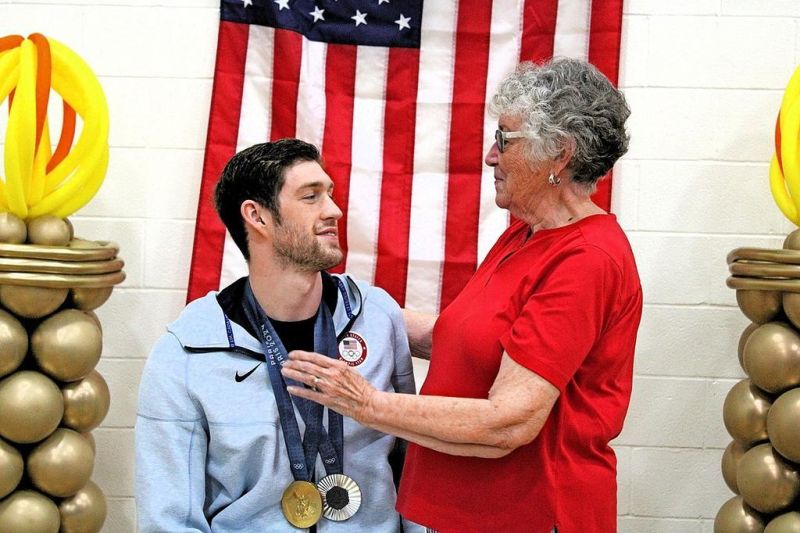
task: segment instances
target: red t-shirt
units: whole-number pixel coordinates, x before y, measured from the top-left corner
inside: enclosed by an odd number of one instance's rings
[[[538,231],[527,240],[529,226],[518,220],[502,235],[460,295],[442,312],[434,328],[430,368],[420,394],[485,399],[498,373],[502,352],[556,386],[561,393],[537,439],[500,459],[451,456],[415,445],[409,445],[396,508],[408,519],[443,532],[523,531],[549,533],[555,525],[560,533],[612,532],[616,530],[616,458],[608,442],[620,433],[631,393],[634,346],[642,308],[641,288],[631,248],[614,215],[594,215],[562,228]]]

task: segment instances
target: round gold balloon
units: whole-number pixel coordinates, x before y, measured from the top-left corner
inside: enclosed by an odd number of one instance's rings
[[[12,372],[18,368],[26,356],[28,348],[28,335],[25,329],[19,321],[12,315],[0,309],[0,378]]]
[[[60,516],[58,508],[51,499],[35,491],[23,490],[14,493],[4,500],[0,501],[0,533],[58,533],[60,525]]]
[[[723,420],[728,433],[736,440],[748,446],[767,439],[766,421],[771,402],[768,396],[762,391],[755,387],[749,379],[745,379],[734,385],[726,396],[723,406]]]
[[[100,531],[106,518],[107,510],[106,498],[100,488],[90,480],[85,487],[80,490],[74,495],[62,501],[59,506],[61,517],[61,533],[96,533]]]
[[[53,312],[63,304],[70,290],[63,288],[51,288],[5,284],[0,286],[0,303],[15,314],[27,318],[41,318]]]
[[[69,233],[69,237],[70,241],[74,238],[74,227],[72,223],[68,218],[64,218],[63,220],[66,225],[67,225]]]
[[[70,225],[62,219],[51,215],[46,215],[29,221],[27,227],[27,239],[31,244],[55,246],[64,246],[69,243],[71,236]]]
[[[749,507],[743,500],[741,496],[736,496],[725,502],[716,515],[714,522],[714,533],[763,533],[765,525],[765,521],[761,514]]]
[[[63,416],[64,408],[62,393],[54,382],[39,372],[29,371],[18,371],[0,381],[0,436],[16,443],[32,443],[42,440],[55,430]]]
[[[737,302],[743,314],[753,322],[761,324],[768,322],[773,319],[780,313],[782,306],[781,292],[777,291],[741,290],[736,291]]]
[[[87,439],[80,434],[70,429],[60,428],[44,441],[33,449],[27,459],[27,472],[35,486],[49,495],[60,497],[67,497],[73,495],[86,485],[92,473],[94,464],[94,453]]]
[[[743,498],[748,505],[763,513],[773,513],[786,509],[800,493],[800,474],[768,444],[761,444],[747,451],[740,460],[737,472],[737,485]]]
[[[726,448],[722,456],[721,463],[721,468],[724,481],[731,491],[738,495],[740,492],[736,483],[736,477],[739,463],[743,454],[747,451],[748,447],[740,442],[733,440]]]
[[[96,444],[95,439],[92,433],[91,432],[87,432],[85,433],[81,433],[81,434],[89,443],[91,447],[94,454],[96,455]]]
[[[769,411],[767,419],[767,428],[771,445],[782,455],[793,462],[800,462],[800,388],[795,388],[784,393],[775,400]]]
[[[61,381],[74,381],[87,376],[96,365],[100,358],[102,347],[102,335],[100,330],[91,318],[84,313],[74,309],[67,309],[56,314],[42,322],[34,332],[31,338],[31,349],[40,368],[49,375]]]
[[[96,309],[105,303],[108,299],[113,291],[113,287],[109,287],[91,288],[76,288],[71,290],[72,300],[75,307],[79,309],[88,311]]]
[[[794,326],[800,328],[800,293],[785,292],[787,293],[783,293],[783,309],[789,319]]]
[[[0,213],[0,243],[19,244],[25,243],[27,235],[27,228],[23,220],[16,216],[8,212]]]
[[[22,478],[24,467],[24,463],[21,455],[17,449],[1,439],[0,440],[0,499],[11,493],[17,486]]]
[[[99,318],[95,312],[93,311],[83,311],[87,316],[91,318],[94,323],[95,323],[102,333],[102,325]]]
[[[62,389],[64,400],[64,409],[63,424],[80,432],[86,432],[90,431],[99,425],[105,417],[109,409],[110,401],[109,389],[105,380],[96,370],[92,370],[89,375],[81,380],[67,384]]]
[[[747,372],[743,362],[744,348],[746,343],[753,331],[755,331],[761,324],[752,323],[747,326],[740,336],[737,350],[738,358],[740,365],[745,372]]]
[[[788,235],[784,241],[783,245],[783,249],[800,250],[800,230],[794,230]]]
[[[763,533],[800,533],[800,513],[793,511],[772,518]]]
[[[745,345],[743,361],[754,384],[766,391],[772,393],[778,393],[795,386],[800,385],[800,335],[791,327],[784,323],[772,322],[763,325],[755,330],[750,336]]]

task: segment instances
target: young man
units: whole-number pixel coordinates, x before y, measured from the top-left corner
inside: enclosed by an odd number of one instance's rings
[[[331,198],[333,183],[322,168],[316,147],[293,138],[253,146],[235,155],[225,167],[215,193],[217,212],[248,262],[249,276],[189,304],[152,350],[142,377],[136,433],[138,521],[141,531],[282,532],[308,528],[322,532],[351,531],[400,531],[401,519],[394,510],[396,494],[388,459],[396,439],[362,426],[312,402],[290,400],[285,387],[296,383],[280,378],[280,369],[289,350],[316,350],[348,362],[380,390],[414,393],[412,366],[402,316],[398,306],[383,290],[323,271],[342,261],[336,224],[342,213]],[[406,531],[416,528],[407,522]]]

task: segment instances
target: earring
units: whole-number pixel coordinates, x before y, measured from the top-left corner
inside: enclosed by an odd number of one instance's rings
[[[548,177],[548,183],[552,186],[556,186],[560,185],[561,181],[552,171]]]

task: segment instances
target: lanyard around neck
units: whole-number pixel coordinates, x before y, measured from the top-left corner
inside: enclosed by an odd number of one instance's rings
[[[287,390],[287,383],[294,386],[303,387],[301,383],[283,377],[280,370],[288,358],[288,353],[267,316],[256,300],[248,279],[245,289],[246,304],[244,308],[249,321],[259,336],[265,355],[269,376],[279,413],[280,422],[290,461],[292,474],[295,480],[310,481],[318,452],[322,458],[327,474],[343,473],[343,419],[341,415],[328,409],[328,433],[322,425],[323,406],[311,401],[295,398],[294,400],[306,425],[305,436],[301,439],[299,428],[294,412],[293,401]],[[338,348],[333,322],[330,312],[325,303],[321,302],[314,322],[314,347],[315,351],[333,358],[338,356]]]

